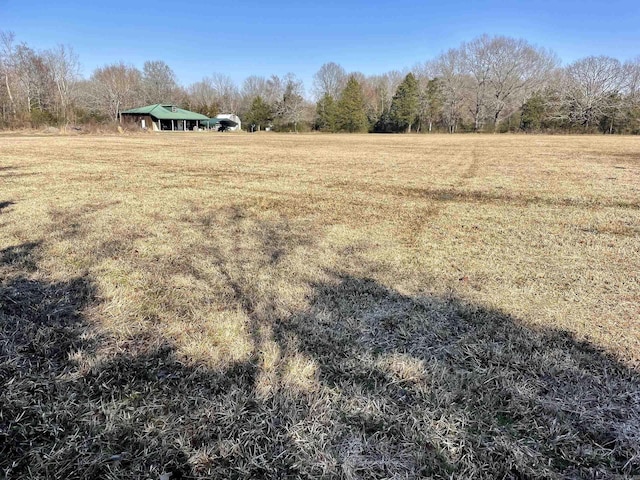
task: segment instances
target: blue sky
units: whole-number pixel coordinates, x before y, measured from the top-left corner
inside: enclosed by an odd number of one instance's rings
[[[565,63],[587,55],[609,55],[624,60],[640,55],[640,1],[621,0],[597,1],[465,1],[449,2],[411,1],[325,1],[303,2],[237,0],[230,2],[105,0],[63,1],[0,0],[0,30],[14,32],[18,39],[35,48],[48,48],[60,43],[72,45],[80,57],[83,74],[88,76],[95,67],[121,60],[139,67],[147,60],[165,60],[185,85],[216,72],[224,72],[240,84],[245,76],[296,73],[310,89],[312,75],[324,62],[335,61],[347,70],[371,74],[408,67],[434,57],[441,52],[483,33],[520,37],[555,51]]]

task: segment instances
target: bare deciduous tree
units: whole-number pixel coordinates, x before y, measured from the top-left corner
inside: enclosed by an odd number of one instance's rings
[[[428,132],[432,132],[434,124],[442,114],[444,98],[443,100],[441,83],[437,76],[433,71],[433,65],[429,63],[415,66],[413,70],[418,81],[419,93],[419,105],[418,116],[419,122],[418,131],[423,131],[425,124]]]
[[[322,65],[318,71],[313,75],[313,91],[317,101],[325,95],[329,95],[335,100],[339,97],[346,84],[347,78],[346,72],[342,66],[333,62],[329,62]]]
[[[617,100],[624,85],[623,69],[619,60],[605,56],[591,56],[576,61],[566,67],[565,72],[566,77],[565,92],[565,98],[570,118],[573,122],[581,124],[588,128],[594,124],[600,116],[605,115]]]
[[[524,40],[505,37],[494,37],[489,44],[489,59],[490,63],[489,90],[491,98],[492,119],[496,130],[502,117],[508,116],[521,106],[532,93],[543,88],[545,82],[549,75],[557,66],[559,62],[554,54],[543,49],[534,47]]]
[[[248,77],[244,80],[240,94],[241,98],[240,114],[245,114],[251,110],[251,106],[255,99],[259,97],[263,101],[272,105],[268,98],[268,89],[267,80],[265,77],[252,75]]]
[[[216,92],[217,101],[219,104],[222,113],[230,113],[237,114],[240,107],[240,94],[234,82],[229,76],[219,73],[214,73],[210,79],[211,84]]]
[[[405,75],[404,73],[396,70],[392,70],[381,75],[371,77],[368,81],[373,84],[376,94],[376,112],[379,116],[390,110],[393,97],[398,87],[402,81]],[[363,82],[356,78],[362,85]]]
[[[107,114],[112,121],[116,122],[122,110],[133,106],[138,100],[141,78],[141,72],[134,67],[126,65],[122,62],[116,64],[108,65],[95,70],[90,80],[89,87],[90,100],[93,107]]]
[[[191,109],[197,111],[210,117],[212,117],[220,113],[220,106],[217,100],[217,92],[210,77],[205,77],[200,81],[190,85],[188,89],[189,105]]]
[[[625,92],[631,102],[637,105],[640,101],[640,56],[632,60],[625,62],[623,69],[624,86]]]
[[[14,58],[15,50],[14,46],[15,36],[13,32],[0,32],[0,69],[9,102],[9,107],[13,116],[15,117],[17,112],[16,106],[12,90],[12,77],[14,73]]]
[[[141,81],[141,85],[143,101],[148,104],[165,103],[178,103],[179,95],[179,89],[175,73],[164,61],[157,60],[155,61],[146,61],[143,66]]]
[[[546,50],[534,47],[524,40],[501,36],[492,37],[484,35],[462,45],[461,50],[465,64],[464,72],[469,76],[468,88],[471,101],[470,110],[474,120],[474,128],[477,132],[482,129],[485,120],[490,120],[497,129],[502,118],[507,117],[519,108],[533,92],[542,88],[548,75],[559,64],[556,56]]]
[[[275,85],[275,78],[277,78],[279,84],[278,88],[282,88],[282,96],[280,100],[275,103],[275,113],[285,125],[289,123],[294,125],[294,130],[297,132],[298,125],[307,107],[304,97],[304,91],[303,82],[296,78],[294,74],[288,73],[282,80],[277,77],[272,77]]]
[[[38,96],[38,87],[37,83],[39,79],[38,65],[37,64],[38,60],[34,51],[24,44],[20,44],[15,48],[13,66],[17,81],[19,101],[26,112],[30,114],[35,101],[34,98]]]
[[[47,116],[54,113],[55,93],[55,85],[53,75],[46,61],[45,55],[35,51],[23,43],[18,45],[15,50],[14,64],[16,83],[16,95],[17,101],[25,115],[24,120],[32,120],[32,112],[35,118],[41,115]]]
[[[469,80],[466,84],[470,92],[470,97],[472,101],[470,105],[470,111],[474,120],[474,130],[479,131],[482,127],[486,116],[486,112],[489,96],[488,90],[491,71],[491,39],[486,34],[480,37],[462,45],[460,52],[461,58],[463,62],[463,73],[469,76]]]
[[[79,62],[78,57],[70,46],[59,45],[58,47],[45,52],[44,57],[52,76],[56,91],[58,116],[66,123],[69,119],[70,107],[76,97],[78,78],[79,80]]]
[[[460,50],[455,49],[451,49],[440,55],[431,65],[431,71],[435,73],[435,77],[439,79],[442,91],[443,109],[443,118],[450,133],[455,133],[462,116],[462,112],[467,84],[465,76],[465,59]]]
[[[275,105],[275,103],[281,100],[284,94],[285,89],[286,81],[284,77],[282,78],[276,75],[272,75],[267,79],[266,86],[265,98],[268,103]]]
[[[267,80],[265,77],[252,75],[246,78],[243,83],[241,93],[243,97],[251,98],[252,99],[259,96],[263,98],[267,96]]]

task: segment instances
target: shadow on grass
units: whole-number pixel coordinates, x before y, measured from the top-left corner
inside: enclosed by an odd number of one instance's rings
[[[1,201],[0,204],[0,212],[5,209],[13,205],[15,203],[11,201]]]
[[[294,335],[299,350],[318,362],[320,382],[338,393],[335,421],[343,424],[342,442],[351,445],[349,466],[366,478],[426,477],[551,478],[559,475],[574,478],[601,478],[640,472],[640,378],[636,372],[585,342],[577,341],[568,332],[530,329],[511,316],[451,298],[405,296],[370,279],[334,274],[332,282],[315,285],[311,310],[282,322],[276,332],[281,344]]]
[[[358,191],[363,193],[372,192],[378,194],[387,194],[403,198],[428,199],[433,201],[446,203],[453,202],[476,204],[525,206],[536,205],[553,206],[551,207],[567,206],[590,209],[594,207],[640,209],[640,202],[628,201],[612,201],[608,199],[595,199],[591,200],[578,198],[554,198],[531,195],[487,192],[474,190],[463,190],[451,187],[445,188],[393,187],[373,184],[348,182],[350,183],[339,183],[331,185],[332,188],[347,188],[351,191]]]
[[[32,242],[19,245],[13,246],[0,250],[0,266],[8,266],[15,269],[20,269],[26,272],[34,272],[37,268],[35,255],[35,251],[40,244],[39,242]]]
[[[300,400],[283,398],[259,399],[254,391],[256,366],[250,362],[232,364],[221,372],[182,364],[170,342],[152,335],[136,337],[123,344],[114,345],[89,323],[83,312],[97,303],[95,286],[89,277],[80,277],[61,282],[37,280],[25,275],[24,266],[36,261],[37,243],[10,247],[0,252],[0,383],[0,471],[6,479],[21,478],[160,478],[161,473],[169,473],[171,479],[190,478],[251,478],[299,476],[292,453],[295,449],[287,431],[308,409]],[[17,251],[23,257],[21,262],[13,261]],[[95,355],[100,348],[106,350],[102,356]]]
[[[257,360],[265,343],[255,333],[252,361],[232,363],[219,370],[184,363],[173,344],[150,333],[116,345],[90,324],[84,312],[99,301],[94,282],[86,276],[55,283],[30,277],[27,266],[35,261],[35,242],[0,251],[0,259],[12,258],[18,252],[32,260],[0,262],[0,404],[0,470],[6,478],[157,478],[164,472],[175,478],[551,478],[602,478],[639,473],[640,465],[640,381],[637,373],[606,354],[564,332],[531,329],[509,315],[451,298],[406,296],[373,280],[339,272],[327,272],[327,281],[313,284],[307,308],[283,318],[273,314],[278,309],[258,308],[250,278],[234,276],[236,257],[243,251],[213,251],[213,258],[233,290],[238,308],[246,312],[254,332],[267,327],[280,351],[280,376],[289,362],[302,358],[315,367],[313,387],[301,391],[283,382],[266,395],[257,388],[262,368]],[[287,226],[272,224],[257,230],[265,266],[279,262],[299,240],[287,233]]]
[[[23,173],[15,172],[11,170],[10,170],[6,173],[4,173],[0,172],[0,178],[7,179],[25,177],[29,177],[41,175],[40,173],[34,172]]]

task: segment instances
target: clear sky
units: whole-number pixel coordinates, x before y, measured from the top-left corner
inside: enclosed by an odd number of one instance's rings
[[[624,60],[640,55],[640,0],[532,1],[505,0],[465,1],[369,1],[332,0],[316,1],[240,0],[232,1],[98,0],[69,1],[61,0],[0,0],[0,30],[14,32],[18,39],[37,49],[48,48],[60,43],[72,45],[79,55],[83,74],[88,76],[95,67],[121,60],[141,68],[144,60],[164,60],[176,73],[181,83],[189,84],[215,72],[226,73],[239,84],[246,76],[294,73],[304,80],[306,89],[310,88],[312,75],[324,62],[335,61],[348,70],[371,74],[409,67],[434,57],[441,52],[483,33],[505,35],[522,38],[555,51],[565,63],[587,55],[609,55]]]

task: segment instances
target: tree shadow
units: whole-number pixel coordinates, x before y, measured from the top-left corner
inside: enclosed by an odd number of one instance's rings
[[[338,393],[335,421],[345,426],[338,450],[343,452],[342,465],[348,464],[355,477],[369,478],[480,477],[507,478],[602,478],[640,473],[640,379],[638,372],[621,364],[611,356],[561,330],[531,328],[509,315],[453,298],[405,296],[370,279],[333,273],[333,281],[315,285],[310,310],[280,323],[275,334],[283,346],[294,335],[298,349],[318,363],[320,382]]]
[[[64,384],[59,379],[73,371],[68,356],[83,345],[81,311],[94,297],[94,289],[89,279],[80,277],[61,282],[49,282],[34,279],[24,275],[22,269],[31,270],[33,265],[32,254],[37,244],[33,243],[4,249],[1,253],[0,272],[2,276],[0,286],[0,383],[4,386],[0,393],[0,469],[6,478],[16,478],[26,476],[34,459],[29,453],[33,445],[52,446],[59,437],[57,433],[57,414],[64,411],[60,403],[52,400],[56,398],[58,385]]]
[[[232,293],[233,304],[247,315],[254,351],[247,361],[230,361],[219,369],[184,360],[177,345],[150,329],[124,341],[111,338],[87,313],[100,303],[100,293],[89,275],[54,282],[41,278],[37,269],[37,241],[0,251],[0,385],[0,470],[6,478],[156,478],[170,472],[172,478],[611,478],[640,472],[640,379],[637,372],[589,344],[560,331],[536,329],[503,312],[449,297],[405,295],[374,280],[340,271],[326,271],[322,281],[310,283],[306,307],[284,315],[280,309],[277,285],[265,285],[257,273],[278,269],[296,247],[312,245],[314,234],[300,233],[283,218],[276,221],[242,223],[247,213],[233,208],[223,218],[197,219],[206,228],[217,226],[204,249]],[[272,346],[275,367],[269,371],[264,360]],[[221,234],[233,237],[226,247],[214,242]]]
[[[486,205],[504,205],[525,206],[538,205],[554,207],[560,207],[567,206],[584,209],[591,209],[595,207],[640,209],[640,201],[612,201],[606,198],[592,199],[570,198],[553,198],[534,195],[488,192],[476,190],[467,190],[451,187],[441,188],[431,187],[427,188],[402,186],[394,187],[358,182],[349,182],[347,187],[351,191],[391,195],[403,198],[426,199],[436,202],[449,203],[462,203]],[[346,188],[348,184],[340,182],[328,186],[332,188]]]
[[[566,476],[573,477],[603,477],[632,474],[640,469],[640,376],[609,354],[565,331],[535,328],[508,314],[450,296],[406,296],[373,280],[337,271],[326,272],[330,280],[312,284],[307,308],[284,317],[252,293],[261,289],[252,282],[253,269],[242,275],[243,256],[217,251],[213,255],[236,295],[236,301],[249,317],[257,354],[272,340],[280,350],[278,373],[282,385],[287,365],[303,357],[317,365],[318,388],[315,394],[325,398],[324,411],[330,426],[316,419],[308,420],[330,440],[323,449],[327,459],[320,470],[340,476],[370,478],[476,476],[513,478]],[[255,262],[258,271],[300,246],[300,238],[291,234],[292,226],[286,222],[254,229],[262,260]],[[278,303],[278,291],[273,291],[267,303]],[[260,338],[263,331],[270,330],[274,338]],[[235,212],[234,221],[244,216]]]
[[[26,272],[32,272],[36,270],[36,261],[37,261],[35,253],[41,242],[30,242],[24,244],[13,246],[0,250],[0,266],[6,266]]]
[[[94,281],[86,276],[56,282],[25,275],[25,265],[35,261],[38,243],[30,243],[2,250],[2,257],[33,257],[28,261],[0,262],[0,385],[0,471],[6,479],[21,478],[160,478],[160,474],[170,474],[170,478],[297,478],[301,476],[288,430],[308,412],[308,406],[299,399],[280,396],[261,398],[255,392],[256,365],[252,362],[231,362],[223,369],[213,370],[200,365],[185,365],[170,341],[151,332],[140,334],[123,343],[116,342],[84,315],[100,301]]]
[[[28,177],[37,176],[42,174],[40,173],[34,172],[24,173],[14,172],[11,170],[9,170],[8,173],[0,173],[0,178],[7,179],[13,178]]]

